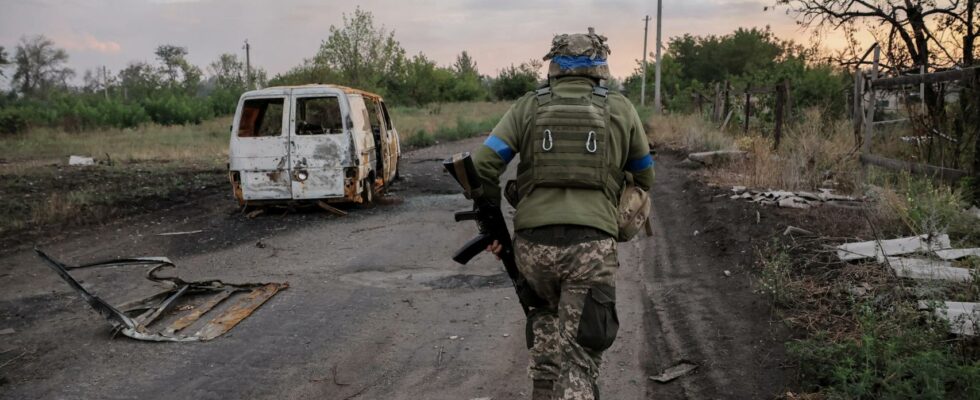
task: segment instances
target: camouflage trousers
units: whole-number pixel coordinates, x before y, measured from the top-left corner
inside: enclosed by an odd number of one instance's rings
[[[599,399],[598,381],[602,352],[612,345],[618,326],[618,318],[615,311],[615,274],[618,268],[615,239],[606,236],[578,243],[565,244],[536,242],[519,234],[515,240],[515,254],[518,266],[530,285],[546,304],[542,307],[532,308],[528,316],[530,362],[529,373],[537,388],[541,382],[553,382],[553,400],[584,400]],[[536,389],[534,400],[545,399]]]

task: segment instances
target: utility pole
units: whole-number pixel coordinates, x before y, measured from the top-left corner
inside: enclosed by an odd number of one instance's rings
[[[244,47],[246,56],[246,78],[245,76],[246,84],[246,90],[251,90],[251,83],[250,60],[250,45],[246,39],[244,43]]]
[[[102,68],[103,76],[103,86],[104,96],[107,101],[108,99],[108,79],[107,68],[104,64]]]
[[[641,98],[640,100],[641,106],[645,105],[645,97],[647,62],[647,48],[648,28],[648,24],[650,20],[649,14],[644,19],[645,24],[644,31],[644,37],[642,65]]]
[[[657,11],[657,23],[656,46],[655,86],[654,112],[659,115],[662,111],[661,96],[661,57],[662,39],[661,35],[662,29],[661,30],[662,22],[662,0],[658,0]]]

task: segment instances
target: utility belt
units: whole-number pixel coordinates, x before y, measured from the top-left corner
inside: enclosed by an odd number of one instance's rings
[[[566,246],[575,245],[592,241],[602,240],[612,238],[612,235],[602,230],[590,226],[566,224],[557,224],[519,230],[515,234],[523,239],[536,244],[550,246]]]

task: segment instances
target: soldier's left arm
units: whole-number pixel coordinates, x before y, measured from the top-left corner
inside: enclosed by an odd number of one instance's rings
[[[649,142],[639,116],[633,107],[629,106],[631,123],[630,123],[627,158],[627,161],[624,169],[632,175],[635,184],[644,190],[650,190],[654,181],[654,161],[650,151]]]

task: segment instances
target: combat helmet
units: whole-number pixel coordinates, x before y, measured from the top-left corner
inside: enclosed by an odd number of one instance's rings
[[[543,57],[544,61],[550,61],[548,76],[554,78],[565,76],[585,76],[603,80],[607,80],[611,77],[607,63],[607,58],[611,51],[606,43],[607,37],[596,34],[594,28],[588,27],[588,34],[562,34],[554,37],[551,50]]]

